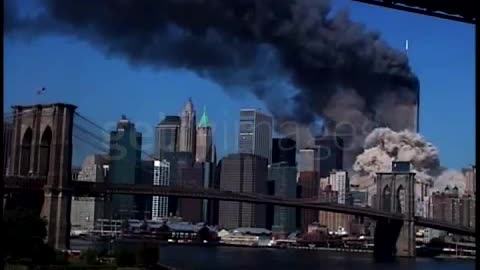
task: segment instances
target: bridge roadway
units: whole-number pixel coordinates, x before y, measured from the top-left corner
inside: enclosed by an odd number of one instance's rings
[[[384,219],[403,220],[403,214],[389,213],[371,208],[359,207],[327,202],[313,202],[309,200],[283,198],[277,196],[240,192],[234,192],[215,189],[206,189],[202,187],[170,186],[162,186],[131,184],[112,184],[89,182],[73,181],[71,190],[73,196],[86,197],[99,197],[108,196],[113,194],[134,195],[169,196],[198,199],[210,199],[224,201],[231,201],[244,202],[258,204],[271,204],[288,207],[297,207],[305,209],[319,210],[366,217],[374,219]],[[475,236],[475,229],[430,219],[415,216],[414,221],[416,225],[426,227],[442,230],[464,235]],[[5,177],[5,190],[42,190],[46,183],[45,179],[17,177]]]

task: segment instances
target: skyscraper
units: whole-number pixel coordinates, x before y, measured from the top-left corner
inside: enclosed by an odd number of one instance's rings
[[[298,173],[298,181],[297,186],[298,184],[300,190],[299,198],[310,198],[317,197],[319,192],[319,179],[318,172],[307,171],[303,171]],[[301,217],[300,218],[300,226],[303,231],[307,231],[308,225],[318,221],[318,211],[307,209],[301,209],[300,212]]]
[[[272,117],[257,110],[253,109],[242,109],[240,112],[239,149],[239,153],[245,153],[254,154],[268,159],[270,165],[272,158]]]
[[[104,213],[104,209],[103,198],[87,197],[72,197],[71,212],[71,224],[73,228],[77,228],[82,230],[93,229],[95,220],[105,218]],[[85,157],[79,173],[78,173],[77,181],[95,182],[105,182],[108,175],[109,161],[109,157],[105,155],[92,155]]]
[[[285,198],[290,198],[294,199],[296,196],[296,184],[297,170],[295,166],[289,166],[287,162],[282,163],[275,163],[270,166],[270,179],[274,181],[274,195]],[[276,232],[288,232],[286,233],[294,232],[296,228],[295,217],[296,212],[295,208],[278,206],[274,206],[273,225],[272,230]]]
[[[155,128],[155,137],[154,148],[155,146],[154,153],[156,158],[160,158],[161,152],[175,152],[179,151],[179,139],[180,125],[181,121],[179,116],[166,116]]]
[[[472,194],[472,195],[476,194],[476,167],[477,166],[473,165],[470,167],[462,170],[464,174],[466,179],[465,192],[467,194]]]
[[[329,179],[329,185],[331,186],[331,190],[334,191],[338,192],[338,195],[336,203],[343,204],[349,203],[352,201],[349,193],[350,191],[350,185],[348,175],[346,171],[339,170],[339,171],[334,170],[330,172]]]
[[[328,178],[328,184],[326,189],[320,191],[320,197],[324,200],[334,203],[351,205],[354,202],[350,194],[350,185],[348,175],[346,171],[338,170],[340,171],[332,170]],[[340,213],[335,213],[324,211],[319,211],[319,220],[320,224],[327,226],[328,229],[336,231],[340,228],[346,229],[349,233],[352,217],[348,215]]]
[[[134,195],[136,209],[134,217],[141,220],[146,219],[151,219],[152,209],[152,202],[153,196],[149,195],[145,195]],[[154,160],[149,159],[141,161],[141,166],[139,176],[135,183],[135,184],[148,185],[152,185],[154,180]]]
[[[431,218],[437,220],[469,227],[475,228],[475,198],[471,195],[460,196],[457,187],[449,188],[448,185],[443,192],[436,192],[431,195],[431,200],[430,204],[431,212]]]
[[[210,200],[204,199],[202,203],[202,221],[207,223],[211,225],[215,225],[218,224],[218,202],[214,200]],[[218,188],[218,182],[216,170],[216,163],[210,162],[205,162],[201,164],[203,168],[203,188]]]
[[[196,130],[195,125],[196,127],[196,119],[194,107],[191,98],[189,98],[181,113],[180,133],[179,144],[179,152],[188,152],[192,153],[195,158],[196,142],[196,135],[195,137]]]
[[[256,155],[243,153],[239,154],[231,154],[221,160],[220,184],[220,189],[228,191],[239,192],[249,192],[253,193],[266,194],[268,173],[268,159]],[[265,224],[266,210],[265,205],[257,205],[248,203],[236,202],[229,202],[221,201],[219,207],[219,226],[223,228],[230,229],[241,227],[257,227],[264,228]]]
[[[289,138],[274,138],[272,142],[272,164],[283,162],[286,162],[288,166],[296,166],[296,142],[293,140]]]
[[[196,162],[212,162],[212,157],[213,159],[212,152],[212,132],[206,112],[205,107],[197,128],[196,139],[196,159],[195,157]]]
[[[165,160],[155,160],[154,162],[153,181],[153,185],[164,186],[168,186],[170,177],[170,163]],[[153,196],[152,203],[152,220],[157,220],[163,217],[168,217],[168,204],[169,198],[166,196]]]
[[[191,168],[194,163],[194,158],[192,152],[165,152],[161,154],[161,159],[169,162],[170,169],[169,172],[169,186],[174,186],[183,185],[180,172],[184,168]],[[176,215],[178,212],[178,201],[182,200],[174,196],[169,196],[168,201],[169,215]]]
[[[413,117],[415,118],[413,126],[411,130],[412,130],[418,133],[420,132],[420,89],[418,88],[416,92],[416,99],[414,107],[414,113]]]
[[[179,215],[186,221],[195,223],[196,222],[205,222],[210,224],[217,223],[213,219],[214,203],[206,199],[202,199],[180,198],[178,202]],[[179,182],[180,180],[183,185],[188,187],[207,188],[214,188],[215,174],[215,164],[208,162],[203,162],[201,163],[196,163],[191,167],[180,168]]]
[[[301,172],[313,172],[317,171],[318,173],[318,169],[316,166],[315,159],[317,150],[315,149],[301,149],[299,150],[298,163],[298,171]]]
[[[189,222],[196,223],[202,221],[203,200],[202,199],[182,198],[178,200],[179,215],[185,220]],[[179,177],[181,182],[183,186],[200,188],[203,187],[203,168],[201,163],[196,163],[191,167],[181,168],[179,172],[180,173]]]
[[[122,184],[135,184],[140,175],[141,169],[141,153],[142,135],[135,130],[135,125],[124,116],[121,119],[117,124],[117,129],[110,134],[110,149],[109,153],[111,161],[110,162],[109,180],[111,183]],[[132,217],[134,212],[137,210],[132,195],[112,195],[111,208],[113,217],[123,218],[124,217]]]
[[[315,161],[320,177],[327,177],[332,170],[343,170],[343,152],[344,150],[343,139],[337,136],[326,136],[322,137],[315,138],[315,145],[318,150],[316,153],[317,155]]]

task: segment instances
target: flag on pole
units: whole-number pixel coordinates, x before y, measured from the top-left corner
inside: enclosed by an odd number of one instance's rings
[[[38,95],[42,95],[46,90],[46,89],[47,88],[43,87],[39,89],[38,88],[37,93]]]

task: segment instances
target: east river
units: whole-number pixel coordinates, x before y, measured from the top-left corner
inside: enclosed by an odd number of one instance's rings
[[[379,270],[383,269],[394,270],[411,270],[415,269],[428,270],[471,270],[475,269],[475,260],[469,260],[424,258],[408,259],[398,259],[392,263],[378,263],[374,262],[371,253],[346,253],[330,251],[286,249],[235,247],[221,246],[209,247],[182,245],[162,245],[160,247],[160,263],[173,267],[180,270],[209,270],[218,269],[241,270],[263,270],[270,269],[274,270],[317,269],[331,270],[372,269]],[[88,244],[77,243],[79,249],[84,249]],[[76,244],[72,242],[73,249]]]
[[[161,263],[180,269],[189,270],[205,270],[218,269],[241,270],[264,270],[268,269],[279,270],[311,269],[340,270],[348,270],[352,269],[365,270],[375,269],[410,270],[416,269],[427,270],[442,270],[446,269],[457,270],[471,270],[475,269],[475,261],[471,260],[464,260],[420,258],[413,260],[403,259],[399,259],[395,262],[382,264],[374,262],[371,253],[347,253],[328,251],[285,249],[229,247],[224,246],[214,247],[186,246],[161,246],[160,253],[160,259]]]

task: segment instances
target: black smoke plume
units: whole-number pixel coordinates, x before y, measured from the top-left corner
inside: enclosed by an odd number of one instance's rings
[[[387,126],[397,130],[411,128],[412,120],[405,121],[405,112],[415,103],[419,84],[416,76],[412,71],[404,54],[390,47],[381,40],[378,33],[366,30],[362,24],[352,22],[344,9],[333,15],[329,1],[315,0],[97,0],[39,0],[41,11],[31,15],[20,15],[12,1],[6,1],[4,17],[4,34],[20,37],[33,37],[43,34],[58,34],[71,36],[90,42],[110,56],[125,57],[132,65],[187,69],[218,83],[228,92],[249,91],[265,102],[276,120],[278,131],[288,132],[291,124],[284,125],[288,121],[297,123],[301,127],[309,126],[320,118],[328,131],[335,132],[335,125],[340,126],[339,130],[353,132],[360,140],[351,139],[359,144],[374,126]],[[358,150],[358,145],[352,147]]]

